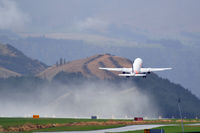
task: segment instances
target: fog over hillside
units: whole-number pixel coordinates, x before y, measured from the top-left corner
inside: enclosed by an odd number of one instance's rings
[[[0,105],[2,108],[0,111],[0,116],[11,117],[20,117],[27,116],[31,117],[32,114],[39,114],[43,117],[47,116],[52,117],[52,116],[61,117],[89,117],[92,115],[97,115],[101,118],[124,118],[128,117],[132,118],[135,116],[141,116],[151,118],[157,118],[161,116],[165,118],[180,117],[177,105],[178,98],[180,98],[183,111],[183,116],[189,118],[200,117],[199,109],[200,100],[188,90],[176,84],[172,83],[168,79],[163,79],[154,74],[149,75],[150,78],[142,79],[144,78],[132,78],[126,79],[117,77],[109,80],[103,80],[92,78],[87,78],[79,73],[70,73],[61,71],[50,81],[35,77],[26,76],[16,77],[11,77],[7,79],[0,79]]]
[[[144,116],[152,118],[158,117],[158,114],[162,115],[154,101],[154,99],[148,94],[143,92],[136,86],[129,84],[121,84],[117,86],[115,84],[107,82],[94,82],[92,83],[86,81],[80,84],[67,85],[61,84],[47,85],[40,85],[33,89],[25,88],[29,86],[22,86],[17,91],[13,88],[6,89],[0,90],[1,94],[0,93],[1,99],[0,106],[5,108],[0,109],[0,116],[18,117],[20,116],[31,117],[32,114],[40,114],[40,116],[45,117],[49,116],[50,117],[69,117],[73,118],[78,117],[89,117],[92,115],[96,115],[101,118],[123,118],[137,116]],[[10,96],[6,97],[9,92]]]
[[[181,2],[178,0],[161,1],[157,0],[150,1],[138,0],[111,0],[107,1],[79,0],[76,1],[72,0],[41,0],[19,0],[0,0],[0,28],[0,42],[5,43],[9,43],[19,49],[27,55],[33,58],[40,60],[49,65],[55,64],[58,59],[62,57],[69,61],[98,54],[107,53],[128,58],[133,61],[137,56],[143,58],[144,62],[144,66],[151,67],[173,67],[172,71],[157,73],[162,77],[167,78],[174,82],[178,83],[191,90],[196,95],[200,97],[199,85],[200,73],[199,68],[200,64],[199,60],[200,56],[199,52],[200,48],[200,30],[199,26],[200,20],[199,7],[200,1],[192,0],[182,0]]]
[[[144,62],[143,65],[145,67],[172,67],[173,69],[169,71],[165,72],[158,72],[156,73],[162,77],[167,78],[174,82],[182,85],[192,91],[195,95],[200,96],[200,91],[199,93],[198,85],[200,77],[200,73],[199,69],[200,63],[198,60],[200,56],[198,47],[195,48],[187,46],[179,46],[178,42],[171,40],[162,40],[162,42],[169,45],[173,44],[178,46],[170,47],[170,46],[154,48],[144,48],[116,46],[100,46],[92,45],[80,40],[51,39],[43,37],[39,37],[33,38],[31,37],[29,38],[13,40],[3,38],[0,40],[4,40],[4,42],[8,42],[24,52],[28,56],[33,58],[38,59],[50,65],[55,64],[60,58],[64,58],[68,61],[71,61],[95,55],[95,54],[108,53],[119,56],[128,58],[133,61],[134,59],[138,57],[142,58]]]

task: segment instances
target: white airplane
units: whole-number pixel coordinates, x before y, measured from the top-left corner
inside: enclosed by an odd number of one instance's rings
[[[142,68],[142,64],[143,62],[141,58],[136,58],[133,63],[132,68],[105,68],[99,67],[99,69],[103,70],[114,71],[118,71],[123,73],[118,75],[120,76],[124,76],[126,77],[135,76],[139,76],[146,77],[147,72],[149,75],[152,72],[156,71],[160,71],[169,70],[173,68]]]

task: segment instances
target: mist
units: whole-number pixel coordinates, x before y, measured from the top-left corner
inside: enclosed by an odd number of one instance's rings
[[[20,31],[24,28],[25,24],[29,21],[29,19],[28,15],[21,10],[16,2],[12,0],[0,0],[0,29],[3,30]]]
[[[1,106],[0,115],[2,117],[32,117],[33,114],[38,114],[42,117],[57,117],[80,118],[88,118],[94,115],[100,118],[128,118],[136,116],[150,117],[154,117],[157,115],[158,109],[154,103],[154,100],[147,94],[141,91],[141,89],[130,83],[123,83],[115,84],[111,82],[92,82],[86,81],[79,84],[73,85],[75,84],[66,85],[59,83],[49,85],[41,85],[33,89],[29,89],[21,87],[21,89],[7,89],[1,90],[0,99],[0,108]]]

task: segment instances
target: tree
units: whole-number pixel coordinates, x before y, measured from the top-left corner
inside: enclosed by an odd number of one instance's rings
[[[56,67],[60,66],[59,65],[57,60],[56,63]]]
[[[64,57],[64,64],[66,64],[66,59]]]
[[[63,60],[64,59],[60,58],[60,66],[63,65]]]

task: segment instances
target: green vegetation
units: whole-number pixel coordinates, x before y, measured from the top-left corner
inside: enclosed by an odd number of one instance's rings
[[[200,105],[200,99],[199,99],[187,89],[183,88],[180,84],[175,84],[166,79],[163,79],[159,77],[155,74],[153,73],[149,74],[147,78],[145,79],[144,79],[140,77],[128,78],[114,77],[114,79],[110,80],[103,80],[95,79],[95,77],[92,78],[94,79],[88,79],[85,77],[80,73],[70,73],[62,71],[61,71],[53,78],[53,82],[54,81],[69,85],[70,84],[76,85],[79,84],[86,82],[100,83],[104,84],[105,83],[111,84],[114,86],[118,86],[119,89],[125,89],[120,85],[123,84],[127,84],[131,86],[137,86],[140,90],[143,93],[151,97],[157,107],[159,107],[159,112],[154,113],[158,116],[162,116],[165,118],[180,118],[179,109],[178,111],[177,101],[179,97],[181,100],[181,105],[183,113],[183,117],[190,118],[200,117],[200,107],[195,105]]]
[[[111,121],[108,119],[94,119],[96,120],[88,119],[81,119],[63,118],[41,118],[37,119],[27,118],[0,118],[0,125],[4,128],[6,129],[10,127],[19,127],[24,125],[25,124],[48,125],[46,124],[69,124],[83,122],[106,122]],[[65,131],[82,131],[97,130],[104,129],[115,128],[125,126],[125,124],[122,124],[110,125],[107,123],[107,125],[77,125],[65,126],[46,128],[33,130],[30,132],[46,132]],[[166,133],[170,133],[181,132],[181,127],[179,126],[165,126],[167,127],[154,128],[157,129],[164,129]],[[188,126],[184,125],[186,133],[187,132],[191,132],[200,131],[200,126]],[[153,125],[154,124],[180,124],[180,122],[176,122],[177,119],[175,119],[170,122],[164,122],[166,123],[161,122],[153,123],[156,121],[151,121]],[[142,133],[145,131],[141,130],[139,131],[134,131],[124,132],[127,133]],[[184,123],[193,123],[195,122],[191,119]],[[111,120],[113,121],[132,121],[130,120]]]
[[[7,69],[18,73],[27,76],[19,77],[13,77],[6,79],[0,79],[0,93],[1,101],[14,101],[18,100],[17,103],[23,103],[25,98],[29,105],[28,101],[35,101],[35,99],[39,99],[41,95],[38,95],[39,92],[43,92],[45,91],[50,92],[55,90],[61,85],[65,86],[65,85],[69,86],[73,89],[75,88],[80,89],[75,85],[81,85],[86,82],[99,83],[104,83],[111,84],[114,88],[121,89],[127,89],[121,84],[126,84],[132,86],[136,86],[139,90],[150,98],[151,98],[153,104],[158,111],[151,114],[156,117],[161,116],[164,118],[180,118],[179,111],[177,105],[177,99],[180,98],[181,100],[181,105],[183,113],[183,117],[190,118],[200,117],[200,105],[200,99],[199,99],[187,89],[184,88],[180,85],[172,83],[169,80],[158,77],[157,75],[153,73],[149,75],[144,79],[140,77],[124,78],[116,77],[110,74],[113,78],[112,80],[101,80],[96,77],[87,67],[88,62],[91,62],[103,55],[100,55],[92,58],[83,65],[83,70],[91,76],[91,78],[88,78],[79,71],[72,73],[61,71],[54,76],[52,81],[49,81],[35,77],[35,74],[40,72],[48,66],[41,62],[33,60],[25,55],[20,51],[9,44],[5,45],[0,44],[0,66]],[[119,62],[114,59],[114,55],[109,58],[113,65],[120,67]],[[63,93],[59,94],[56,90],[51,97],[53,98],[61,96]],[[63,59],[61,65],[65,62]],[[104,61],[99,64],[103,65]],[[131,111],[130,113],[126,115],[131,115]]]
[[[5,128],[11,126],[20,126],[24,124],[30,123],[31,124],[52,124],[56,123],[60,124],[67,123],[82,122],[87,122],[94,121],[101,122],[106,121],[108,120],[101,119],[97,120],[87,119],[81,119],[59,118],[41,118],[37,119],[29,118],[0,118],[0,125]]]
[[[39,125],[48,124],[55,124],[55,123],[59,124],[81,122],[103,122],[110,121],[110,119],[81,119],[65,118],[41,118],[37,119],[29,118],[0,118],[0,124],[2,127],[17,126],[21,126],[21,125],[29,123],[30,124],[41,124]],[[176,122],[177,119],[175,119],[170,122],[158,122],[155,124],[178,124],[181,122]],[[195,122],[191,122],[194,120],[192,119],[187,119],[187,121],[192,121],[190,122],[184,122],[185,124],[192,123],[197,123]],[[131,120],[119,120],[115,119],[117,120],[111,120],[114,121],[133,121]],[[147,121],[151,121],[149,120],[144,120]],[[153,121],[152,122],[153,124]]]
[[[169,80],[160,78],[154,74],[150,74],[146,79],[140,78],[135,77],[126,79],[122,78],[116,78],[112,80],[88,79],[84,77],[81,73],[75,73],[59,72],[53,79],[50,83],[49,81],[32,76],[18,77],[11,77],[7,79],[0,79],[0,96],[2,100],[9,101],[14,101],[19,98],[19,103],[24,101],[20,101],[22,94],[25,100],[29,101],[34,101],[37,95],[38,99],[40,96],[36,93],[46,91],[51,92],[56,90],[52,88],[57,88],[61,83],[63,86],[67,85],[71,85],[73,89],[77,85],[81,85],[88,82],[104,84],[110,84],[116,88],[124,89],[122,84],[127,84],[131,86],[136,86],[140,89],[141,93],[143,93],[153,99],[155,105],[159,108],[159,112],[154,112],[155,115],[164,117],[165,118],[180,118],[179,111],[177,105],[177,99],[180,98],[181,100],[181,105],[183,113],[183,117],[190,118],[200,117],[200,107],[195,105],[200,105],[200,100],[195,96],[188,90],[179,85],[170,82]],[[62,94],[57,93],[60,91],[53,93],[52,97],[58,97]],[[9,93],[10,97],[6,97]]]
[[[165,133],[181,133],[182,131],[182,130],[181,126],[168,126],[164,127],[154,128],[155,129],[164,129]],[[200,126],[184,126],[184,132],[200,132]],[[136,131],[132,131],[122,132],[120,133],[144,133],[144,130],[140,130]]]
[[[177,105],[177,99],[181,97],[181,105],[183,113],[183,117],[190,118],[200,117],[200,106],[196,106],[200,104],[200,100],[195,96],[188,90],[179,85],[170,82],[169,80],[160,78],[154,74],[150,74],[146,79],[134,77],[135,78],[116,78],[112,80],[88,79],[84,77],[81,73],[73,73],[59,72],[53,79],[53,81],[49,81],[32,76],[18,77],[11,77],[7,79],[0,79],[0,97],[3,104],[3,101],[8,102],[12,102],[17,100],[17,103],[24,103],[24,105],[29,104],[33,101],[40,103],[40,100],[44,98],[39,95],[40,92],[49,92],[50,98],[55,99],[59,97],[63,94],[61,88],[61,91],[56,91],[62,84],[63,88],[67,86],[73,89],[76,88],[79,92],[77,85],[84,85],[85,81],[87,83],[108,84],[120,90],[127,89],[122,85],[126,84],[130,86],[137,86],[141,92],[151,98],[155,105],[155,107],[159,107],[158,112],[153,112],[156,117],[161,116],[165,118],[179,118],[180,116],[179,111]],[[44,105],[50,101],[45,101]],[[130,113],[127,115],[131,115],[131,111]],[[9,93],[9,98],[8,96]]]

